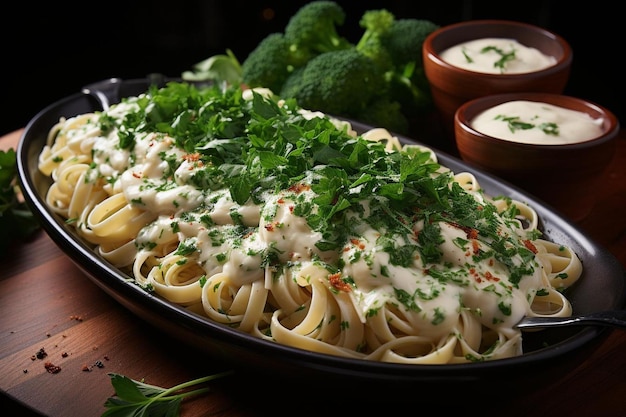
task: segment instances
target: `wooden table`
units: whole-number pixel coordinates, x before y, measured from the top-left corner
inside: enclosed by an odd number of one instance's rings
[[[35,415],[84,417],[99,416],[105,411],[104,402],[114,392],[107,373],[114,372],[155,385],[169,387],[193,378],[224,370],[205,356],[170,351],[175,342],[136,317],[93,284],[42,231],[29,242],[17,243],[4,255],[0,273],[0,387],[4,395],[1,406],[22,407],[20,415],[27,415],[27,407]],[[181,417],[205,416],[318,415],[328,412],[368,415],[375,404],[383,408],[385,415],[419,414],[425,407],[451,413],[456,409],[464,412],[479,411],[482,415],[531,416],[626,416],[626,331],[608,330],[603,335],[566,362],[560,376],[541,375],[526,389],[518,390],[512,380],[505,378],[485,387],[483,396],[475,398],[473,403],[455,403],[453,392],[445,402],[414,392],[399,393],[397,398],[358,398],[343,396],[341,387],[334,387],[331,380],[317,392],[302,392],[298,399],[277,401],[283,392],[280,387],[239,388],[236,377],[213,384],[209,395],[183,401]],[[626,266],[626,217],[623,212],[626,207],[626,135],[622,134],[614,160],[608,169],[593,212],[578,224],[595,240],[611,252]],[[15,148],[22,131],[17,131],[0,138],[0,149]],[[44,367],[46,361],[61,368],[59,373],[50,373]],[[43,360],[36,357],[43,349],[47,355]]]

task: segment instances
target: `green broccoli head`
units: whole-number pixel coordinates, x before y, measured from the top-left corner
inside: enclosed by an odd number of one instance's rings
[[[382,42],[382,38],[391,28],[395,21],[395,17],[392,13],[385,9],[369,10],[362,15],[359,23],[364,31],[356,46],[359,51],[372,59],[381,65],[385,66],[386,62],[390,60],[389,54]]]
[[[409,19],[397,19],[382,36],[381,41],[382,45],[389,53],[394,64],[398,69],[410,64],[418,67],[422,67],[422,47],[425,40],[428,35],[440,26],[428,20],[407,18]]]
[[[309,60],[309,56],[293,53],[290,48],[290,43],[282,33],[272,33],[263,39],[244,61],[241,66],[241,73],[242,81],[250,87],[265,87],[270,89],[276,93],[280,91],[285,81],[296,68],[303,65]]]
[[[339,4],[333,1],[313,1],[301,7],[290,19],[285,28],[284,33],[291,44],[292,51],[299,49],[309,50],[313,55],[330,51],[349,48],[353,46],[348,40],[338,34],[337,27],[343,25],[346,17],[345,12]]]
[[[392,99],[399,102],[405,115],[416,114],[421,112],[432,104],[429,84],[425,76],[423,69],[422,46],[427,36],[440,27],[427,19],[396,19],[391,26],[381,37],[382,48],[387,51],[393,64],[393,70],[387,72],[386,76],[389,84],[388,93]]]
[[[366,124],[377,127],[383,127],[393,132],[400,134],[407,134],[410,126],[408,119],[403,112],[400,103],[385,96],[374,98],[359,114],[354,116],[358,120]]]
[[[347,117],[353,117],[359,114],[372,99],[382,93],[385,87],[384,78],[373,61],[353,48],[323,53],[313,58],[303,67],[291,75],[279,95],[284,98],[295,98],[300,106],[312,110],[318,110],[328,114]]]

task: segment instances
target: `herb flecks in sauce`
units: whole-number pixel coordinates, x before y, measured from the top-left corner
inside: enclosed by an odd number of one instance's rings
[[[504,73],[506,69],[506,66],[508,62],[516,59],[516,51],[513,47],[509,52],[505,51],[501,48],[491,45],[482,48],[481,53],[487,53],[492,51],[501,57],[493,63],[494,68],[499,68],[502,73]]]
[[[499,120],[507,123],[509,130],[514,133],[519,130],[527,130],[536,128],[540,130],[549,135],[559,136],[559,129],[557,124],[551,122],[547,123],[545,122],[537,124],[529,122],[523,122],[519,116],[509,116],[500,114],[495,117],[495,120]]]

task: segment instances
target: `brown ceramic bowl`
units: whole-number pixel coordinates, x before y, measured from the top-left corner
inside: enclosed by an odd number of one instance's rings
[[[620,128],[618,119],[611,111],[597,104],[582,99],[564,95],[544,93],[509,93],[482,97],[466,102],[457,109],[454,120],[456,144],[461,158],[470,164],[499,177],[533,194],[558,209],[571,220],[580,221],[593,206],[582,206],[576,196],[582,193],[593,193],[595,183],[601,179],[606,168],[612,160],[616,139]],[[548,104],[588,114],[600,127],[601,133],[594,138],[582,142],[567,144],[533,144],[501,139],[479,132],[472,125],[475,118],[484,111],[500,104],[519,100],[524,100]]]
[[[445,133],[453,142],[453,120],[455,112],[460,105],[472,99],[488,95],[519,92],[542,92],[559,94],[563,92],[569,78],[572,59],[572,51],[570,45],[560,36],[540,27],[525,23],[505,20],[474,20],[443,26],[430,34],[423,44],[423,63],[426,76],[429,82],[434,103],[441,117]],[[470,71],[450,64],[443,60],[440,54],[447,49],[462,43],[483,38],[506,38],[515,40],[527,47],[534,48],[547,55],[555,58],[556,63],[548,68],[528,73],[495,74]]]

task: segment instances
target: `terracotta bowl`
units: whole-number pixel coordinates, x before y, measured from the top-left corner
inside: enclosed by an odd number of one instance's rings
[[[426,76],[429,82],[434,104],[441,117],[444,132],[453,143],[453,121],[455,112],[460,105],[472,99],[488,95],[519,92],[541,92],[559,94],[563,92],[569,78],[572,59],[572,51],[570,45],[560,36],[540,27],[525,23],[505,20],[474,20],[443,26],[430,34],[423,44],[423,63]],[[507,38],[516,40],[527,47],[534,48],[546,55],[555,57],[555,64],[545,69],[526,73],[495,74],[470,71],[450,64],[443,60],[440,54],[447,49],[462,43],[483,38]]]
[[[597,104],[578,98],[559,94],[539,93],[510,93],[482,97],[464,103],[455,111],[454,123],[456,144],[461,158],[468,163],[503,179],[525,190],[555,207],[572,220],[581,221],[594,205],[584,206],[577,197],[583,193],[594,193],[594,183],[600,180],[612,159],[620,126],[617,117],[609,110]],[[544,103],[588,114],[600,127],[600,134],[594,138],[581,142],[566,144],[532,144],[497,138],[477,131],[472,125],[475,118],[484,111],[500,104],[518,100],[523,100]]]

